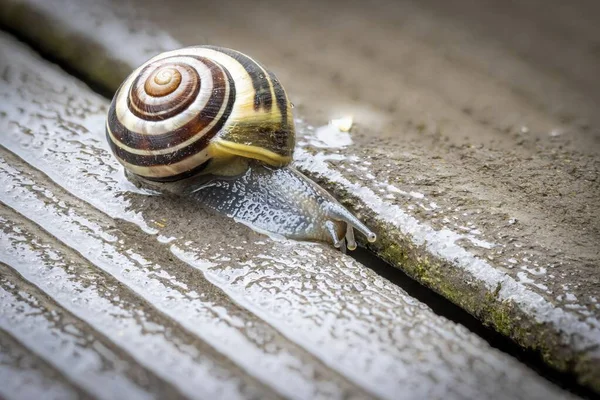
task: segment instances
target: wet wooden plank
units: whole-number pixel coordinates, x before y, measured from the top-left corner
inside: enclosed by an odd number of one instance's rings
[[[90,394],[99,399],[113,399],[122,395],[132,399],[171,398],[182,398],[181,394],[163,380],[142,367],[132,358],[123,356],[124,352],[88,325],[67,312],[38,289],[16,272],[16,269],[6,264],[0,264],[0,295],[2,306],[0,312],[0,328],[15,337],[32,352],[44,358],[45,362],[60,370],[62,374]],[[73,271],[82,266],[74,263],[51,241],[36,233],[30,226],[15,224],[11,221],[19,219],[3,206],[0,210],[0,220],[2,224],[2,248],[8,250],[20,246],[21,256],[31,263],[27,272],[42,267],[34,263],[61,266],[65,269]],[[59,278],[57,269],[48,268],[49,275],[43,277],[50,281],[55,281]],[[88,304],[92,303],[91,296],[87,300]],[[21,272],[27,269],[19,265]],[[98,283],[87,282],[90,286]],[[83,284],[79,290],[85,290]],[[72,294],[74,301],[77,294]],[[118,332],[123,336],[124,330]],[[28,251],[29,257],[24,256]]]
[[[27,227],[49,245],[37,251],[49,251],[74,260],[72,266],[44,262],[45,256],[30,254],[35,241],[14,242],[10,228],[5,227],[1,238],[7,242],[2,260],[68,312],[94,328],[130,357],[189,397],[197,397],[196,390],[242,397],[283,395],[290,398],[395,397],[401,392],[408,397],[449,398],[471,398],[504,394],[506,398],[561,397],[567,395],[508,356],[498,352],[464,328],[434,314],[429,308],[357,262],[327,246],[286,241],[273,242],[241,225],[201,209],[191,209],[184,200],[142,193],[126,181],[103,140],[103,120],[108,102],[4,35],[0,47],[4,81],[0,87],[2,144],[0,199],[8,216],[4,225]],[[88,274],[103,286],[85,285]],[[120,320],[129,325],[124,336],[119,335]],[[153,354],[154,343],[161,343],[164,351]],[[98,307],[99,312],[88,312],[89,306]]]
[[[79,382],[98,398],[114,398],[117,393],[125,394],[130,398],[176,398],[182,396],[161,378],[172,381],[188,396],[211,396],[224,398],[256,397],[268,396],[268,392],[258,395],[252,385],[235,376],[234,367],[211,360],[210,350],[169,326],[171,325],[137,299],[118,287],[110,278],[98,273],[93,266],[88,264],[69,249],[62,246],[46,233],[27,222],[20,223],[20,216],[3,206],[1,211],[3,262],[7,262],[8,276],[20,274],[27,280],[22,286],[38,286],[43,294],[50,297],[59,304],[58,311],[50,312],[54,318],[71,313],[87,323],[85,329],[98,332],[108,338],[108,344],[83,336],[71,347],[66,345],[67,340],[28,314],[40,315],[41,311],[29,311],[19,308],[15,301],[7,301],[3,312],[6,322],[5,330],[12,327],[14,335],[27,342],[33,350],[45,354],[50,361],[63,369],[64,374]],[[77,335],[76,327],[68,323],[68,318],[61,318],[60,322],[71,335]],[[111,363],[119,364],[116,371],[105,371]],[[60,353],[60,346],[53,345],[54,340],[67,348],[65,353]],[[83,349],[74,355],[69,353],[77,345]]]
[[[0,398],[9,400],[16,399],[36,399],[43,398],[55,400],[66,400],[87,399],[92,398],[79,388],[68,381],[61,374],[20,344],[15,338],[0,329],[0,383]]]

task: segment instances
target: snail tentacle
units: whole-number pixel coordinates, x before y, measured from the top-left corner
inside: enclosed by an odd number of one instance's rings
[[[366,237],[368,242],[376,242],[376,234],[374,233],[364,224],[355,216],[351,213],[344,207],[336,201],[332,201],[327,204],[325,212],[327,216],[337,221],[341,221],[352,227],[362,233]],[[349,239],[349,242],[353,241],[353,236]]]
[[[325,226],[330,235],[333,240],[333,244],[335,248],[340,248],[344,239],[345,238],[339,238],[337,234],[335,226],[333,221],[329,220],[325,222]]]
[[[350,250],[354,250],[358,247],[357,246],[354,236],[354,231],[353,227],[349,224],[347,226],[346,236],[345,236],[347,248]]]

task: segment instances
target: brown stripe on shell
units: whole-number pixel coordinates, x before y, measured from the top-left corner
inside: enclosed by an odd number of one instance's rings
[[[286,93],[283,88],[275,74],[269,71],[269,75],[273,86],[273,90],[275,95],[276,103],[279,109],[281,116],[281,127],[283,130],[287,130],[288,124],[288,117],[287,113],[288,109],[288,99]]]
[[[219,46],[199,46],[199,47],[208,49],[223,53],[231,57],[241,64],[251,78],[253,87],[255,92],[254,105],[254,109],[257,110],[262,109],[268,112],[271,110],[273,100],[269,83],[269,79],[261,65],[242,53],[231,49],[218,47]]]
[[[147,74],[148,70],[156,67],[151,64],[142,70],[131,86],[127,99],[128,109],[137,117],[144,120],[153,121],[163,120],[177,115],[187,108],[193,103],[199,92],[201,85],[200,77],[195,69],[187,65],[180,63],[170,63],[161,65],[156,70],[161,70],[167,68],[182,68],[183,72],[188,74],[189,78],[185,79],[181,78],[180,83],[184,82],[185,86],[182,92],[174,99],[169,102],[153,105],[145,103],[139,96],[141,90],[145,91],[147,95],[159,98],[160,96],[155,96],[147,91],[147,81],[155,76],[155,71],[148,76],[144,83],[139,81]],[[164,92],[163,97],[177,90],[177,86],[173,90]]]
[[[210,125],[218,114],[225,100],[225,90],[227,72],[216,63],[203,57],[195,57],[207,65],[211,72],[213,81],[213,89],[206,105],[197,115],[184,125],[172,131],[163,134],[151,135],[134,132],[126,128],[119,120],[116,113],[116,102],[112,102],[108,114],[108,119],[112,133],[116,140],[128,147],[143,150],[160,150],[175,146],[186,141],[196,134]],[[222,118],[227,118],[229,114],[223,114]]]
[[[175,175],[171,175],[163,177],[152,177],[144,176],[143,178],[151,181],[160,182],[173,182],[184,179],[189,178],[197,174],[205,169],[208,165],[210,160],[209,160],[189,170]]]
[[[230,114],[234,104],[236,96],[235,84],[229,72],[225,69],[210,61],[215,87],[212,94],[224,100],[228,83],[229,93],[224,111],[215,125],[199,139],[189,145],[171,153],[152,155],[143,155],[130,153],[111,140],[108,131],[109,145],[116,156],[130,164],[147,167],[174,164],[194,155],[208,147],[208,142],[222,129]],[[161,141],[177,139],[170,139],[164,136],[170,136],[187,127],[200,126],[205,129],[204,120],[208,116],[205,114],[206,106],[195,119],[183,127],[171,133],[156,136],[142,135],[128,131],[128,138],[134,137],[137,144],[145,140],[153,139],[158,136]],[[126,133],[121,130],[126,130],[118,120],[113,101],[108,116],[108,124],[114,137],[121,137]],[[223,101],[221,101],[218,108],[209,112],[215,117],[222,107]],[[201,130],[199,129],[194,131],[189,130],[184,132],[188,138]],[[208,108],[214,108],[216,104],[209,101]],[[151,140],[149,148],[143,149],[150,149],[157,144]],[[215,70],[223,71],[224,75],[220,74],[216,77]],[[121,129],[119,136],[115,133],[115,127]],[[160,180],[164,178],[145,177],[149,179]],[[178,140],[178,144],[185,140]],[[125,141],[121,142],[129,146]],[[204,62],[209,60],[201,60]],[[130,146],[137,148],[141,147]]]

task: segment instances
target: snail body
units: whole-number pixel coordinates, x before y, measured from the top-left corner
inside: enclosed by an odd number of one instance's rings
[[[290,166],[295,144],[295,130],[290,103],[284,89],[274,74],[248,56],[234,50],[211,46],[196,46],[162,53],[149,60],[131,73],[116,92],[108,112],[106,127],[106,135],[111,149],[129,177],[152,188],[189,196],[209,207],[263,229],[295,239],[331,242],[337,247],[356,248],[352,226],[364,233],[369,241],[375,241],[375,235],[322,188]]]

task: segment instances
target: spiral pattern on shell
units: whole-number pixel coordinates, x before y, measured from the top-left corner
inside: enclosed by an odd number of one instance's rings
[[[207,46],[199,46],[164,53],[153,58],[134,71],[123,83],[113,98],[108,114],[106,129],[109,144],[116,157],[130,172],[148,179],[163,181],[177,180],[202,171],[214,154],[228,154],[260,159],[276,166],[290,161],[294,145],[294,132],[289,103],[285,92],[273,74],[247,56],[233,50]],[[214,151],[218,144],[220,151]]]

